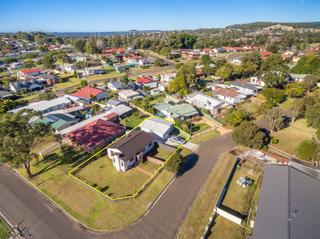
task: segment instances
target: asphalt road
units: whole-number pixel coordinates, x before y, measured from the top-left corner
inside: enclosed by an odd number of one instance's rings
[[[177,178],[149,212],[136,223],[119,232],[109,233],[95,233],[87,231],[67,217],[61,212],[53,206],[38,193],[9,170],[1,166],[0,169],[0,210],[11,223],[16,224],[23,220],[32,233],[32,238],[51,239],[56,239],[60,238],[65,239],[74,238],[78,239],[87,238],[117,238],[140,239],[148,238],[157,239],[175,238],[178,230],[187,214],[201,187],[204,183],[212,168],[217,161],[219,155],[223,152],[230,149],[235,146],[230,133],[214,139],[205,144],[200,146],[198,153],[198,160],[187,164],[186,172]]]

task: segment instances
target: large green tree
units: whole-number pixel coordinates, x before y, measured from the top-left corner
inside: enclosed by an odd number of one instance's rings
[[[247,112],[243,111],[244,110],[235,109],[231,109],[224,117],[224,123],[227,125],[235,127],[239,125],[240,125],[240,123],[246,120],[249,120],[250,118],[250,117]]]
[[[266,99],[268,104],[273,107],[274,106],[279,105],[277,104],[281,103],[286,99],[284,90],[282,90],[274,88],[265,88],[262,93],[265,97]]]
[[[179,153],[178,152],[174,154],[168,159],[168,160],[165,165],[166,169],[177,174],[179,173],[182,168],[183,164],[183,159]]]
[[[7,162],[15,167],[23,165],[25,169],[27,174],[30,178],[33,177],[31,170],[30,164],[33,158],[33,148],[37,142],[38,143],[40,139],[51,132],[51,128],[41,123],[30,123],[31,119],[37,115],[37,114],[28,110],[22,110],[15,114],[4,114],[0,116],[0,160],[3,162]]]
[[[261,148],[265,146],[266,142],[266,134],[256,125],[253,122],[249,121],[244,121],[234,130],[233,135],[232,134],[234,140],[238,143],[248,147],[255,148]]]
[[[186,95],[195,87],[196,83],[196,71],[194,65],[190,64],[185,64],[180,67],[178,72],[174,80],[171,81],[168,86],[167,89],[170,93],[176,93],[182,96]]]
[[[301,58],[296,65],[292,70],[292,72],[300,74],[315,74],[320,72],[320,55],[314,54],[310,54],[312,55],[307,55]]]
[[[283,111],[278,107],[275,107],[271,109],[267,111],[266,110],[265,118],[268,124],[271,131],[273,132],[277,132],[277,131],[282,129],[286,126],[285,121],[286,119]]]
[[[316,128],[320,127],[320,103],[316,103],[312,105],[311,105],[308,107],[307,108],[305,116],[307,120],[307,123],[308,125],[313,127]]]

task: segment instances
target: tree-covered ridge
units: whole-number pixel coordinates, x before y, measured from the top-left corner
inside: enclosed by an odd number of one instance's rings
[[[268,27],[275,25],[292,26],[290,27],[299,28],[320,28],[320,22],[251,22],[253,23],[235,24],[227,26],[227,28],[247,29],[252,29],[250,30],[256,29]]]

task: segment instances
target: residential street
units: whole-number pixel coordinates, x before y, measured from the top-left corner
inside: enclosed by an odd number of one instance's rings
[[[23,220],[32,233],[32,238],[37,238],[56,239],[61,238],[65,239],[74,238],[80,239],[85,238],[135,238],[139,239],[148,238],[156,239],[170,238],[174,238],[187,213],[206,179],[221,153],[232,148],[235,144],[232,140],[230,132],[212,140],[200,147],[198,153],[200,158],[194,162],[188,162],[186,172],[181,176],[177,178],[150,211],[141,220],[122,231],[118,232],[100,234],[86,231],[54,207],[38,193],[13,173],[4,167],[0,167],[0,210],[11,223],[16,224]]]

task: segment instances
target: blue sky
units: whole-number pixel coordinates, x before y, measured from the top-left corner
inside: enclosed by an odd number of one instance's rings
[[[190,29],[210,27],[223,27],[230,24],[251,22],[256,21],[282,21],[286,22],[301,21],[320,21],[320,0],[201,0],[133,0],[129,1],[125,0],[58,0],[53,1],[45,0],[0,0],[0,32],[29,31],[68,31],[72,32],[81,31],[119,31],[135,29],[139,30],[154,29],[164,30],[185,29]]]

